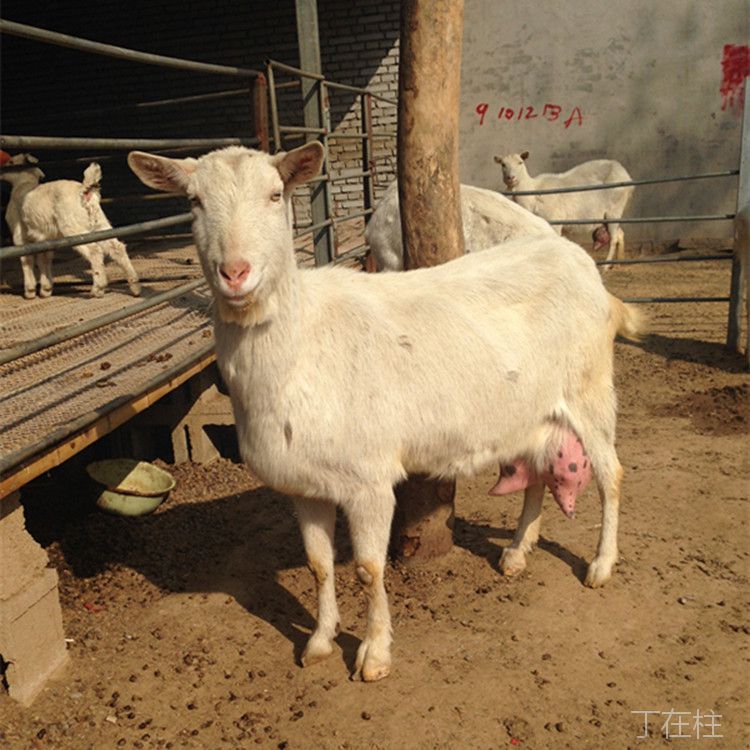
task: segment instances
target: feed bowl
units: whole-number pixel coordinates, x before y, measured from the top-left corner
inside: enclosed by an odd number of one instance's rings
[[[87,466],[87,472],[91,478],[105,487],[96,500],[97,506],[104,510],[118,515],[131,516],[139,516],[153,512],[166,498],[175,485],[175,481],[171,474],[149,463],[130,459],[114,459],[96,462]]]

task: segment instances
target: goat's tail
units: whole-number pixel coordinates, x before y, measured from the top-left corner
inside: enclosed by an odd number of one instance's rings
[[[99,190],[102,176],[102,171],[100,165],[97,163],[93,162],[84,170],[83,183],[84,192],[89,192],[93,190]]]
[[[648,328],[647,319],[644,313],[638,308],[631,304],[627,304],[608,292],[610,303],[610,320],[612,332],[612,336],[619,335],[626,339],[633,341],[640,341],[647,332]]]

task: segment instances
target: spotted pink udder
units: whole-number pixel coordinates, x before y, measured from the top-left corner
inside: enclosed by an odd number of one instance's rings
[[[591,468],[590,461],[579,438],[571,430],[566,430],[562,443],[556,455],[541,473],[534,471],[524,459],[516,459],[512,464],[501,466],[498,482],[489,492],[493,495],[501,495],[520,490],[532,485],[542,483],[548,487],[564,514],[568,517],[574,516],[576,497],[584,490],[591,478]]]

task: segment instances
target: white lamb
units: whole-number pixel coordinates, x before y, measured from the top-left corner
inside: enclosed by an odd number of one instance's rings
[[[294,496],[308,561],[318,585],[318,622],[301,659],[305,666],[331,655],[339,620],[334,588],[333,543],[336,506],[348,517],[357,574],[369,599],[366,634],[358,650],[355,674],[370,682],[387,676],[391,663],[391,623],[383,577],[394,502],[393,486],[412,472],[442,477],[473,473],[492,464],[522,460],[535,469],[546,467],[567,433],[581,438],[599,486],[604,512],[598,551],[589,567],[585,583],[596,588],[608,580],[617,557],[617,524],[622,472],[615,449],[616,396],[612,385],[614,332],[637,333],[636,312],[606,292],[594,263],[583,250],[558,236],[518,240],[432,268],[396,274],[367,274],[340,267],[298,269],[294,258],[291,198],[294,187],[319,174],[323,148],[314,142],[277,156],[233,146],[196,159],[171,159],[139,152],[129,154],[129,165],[144,183],[154,188],[188,195],[194,208],[193,234],[204,272],[213,292],[217,360],[230,391],[242,457],[269,487]],[[518,571],[538,535],[544,484],[528,486],[518,532],[500,565],[510,573]]]
[[[517,237],[555,234],[555,230],[544,220],[497,192],[468,185],[461,185],[460,190],[462,218],[466,252],[479,251]],[[374,211],[365,231],[365,237],[379,270],[399,271],[403,269],[403,248],[398,190],[398,184],[394,181],[388,188]]]
[[[6,212],[6,220],[11,230],[14,244],[18,246],[39,241],[58,239],[112,228],[100,205],[101,167],[96,163],[91,163],[84,172],[83,182],[60,180],[39,184],[45,175],[37,165],[39,160],[28,154],[21,154],[4,160],[6,164],[26,167],[18,171],[2,170],[0,177],[13,186]],[[141,290],[137,274],[128,256],[125,244],[115,238],[75,246],[75,250],[91,264],[93,279],[91,294],[101,298],[107,286],[107,278],[104,266],[104,254],[110,257],[124,270],[131,294],[138,296]],[[48,297],[52,294],[53,284],[52,262],[53,250],[21,257],[24,282],[24,298],[35,299],[37,292],[36,266],[39,270],[39,297]]]
[[[555,225],[557,232],[572,238],[580,237],[583,231],[592,237],[594,251],[606,245],[608,249],[606,260],[625,258],[624,232],[617,220],[621,218],[633,194],[634,186],[612,189],[530,196],[513,196],[516,202],[533,213],[548,220],[600,219],[601,223],[582,225]],[[529,155],[528,151],[494,157],[495,162],[501,165],[504,184],[509,191],[539,190],[632,181],[631,177],[622,164],[615,160],[601,159],[584,162],[563,173],[543,173],[530,177],[525,163]]]

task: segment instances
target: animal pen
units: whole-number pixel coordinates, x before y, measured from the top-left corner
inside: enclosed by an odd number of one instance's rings
[[[203,430],[206,424],[231,424],[231,411],[208,374],[214,360],[209,311],[211,300],[188,241],[174,231],[185,228],[192,215],[184,210],[154,220],[138,221],[112,230],[0,250],[3,274],[17,258],[108,238],[150,237],[132,252],[146,289],[143,300],[134,302],[114,289],[102,299],[82,299],[65,294],[28,304],[6,289],[0,297],[0,381],[2,385],[0,419],[0,523],[18,508],[18,491],[31,480],[63,462],[161,400],[168,422],[175,460],[207,460],[218,454]],[[193,103],[240,97],[252,98],[254,119],[248,133],[220,138],[130,139],[125,138],[49,137],[24,134],[0,136],[0,147],[8,151],[81,152],[104,154],[57,161],[75,174],[91,160],[114,163],[129,149],[147,149],[170,154],[195,154],[232,144],[276,151],[306,140],[319,139],[327,149],[323,175],[310,181],[295,202],[295,236],[300,264],[346,263],[367,266],[362,231],[385,184],[378,175],[382,153],[395,151],[396,131],[378,129],[373,125],[372,106],[374,99],[395,108],[399,102],[366,89],[328,80],[319,72],[294,66],[268,59],[259,70],[201,63],[124,49],[1,20],[0,32],[125,60],[232,79],[241,88],[144,103],[152,109],[166,110]],[[18,664],[9,688],[21,701],[28,700],[39,687],[39,678],[64,658],[64,644],[53,600],[57,580],[49,569],[34,593],[47,609],[43,615],[58,631],[58,641],[26,664]],[[750,127],[745,109],[740,169],[685,176],[656,176],[620,185],[643,185],[679,180],[733,179],[740,175],[740,201],[750,201]],[[728,303],[728,344],[735,345],[738,339],[739,267],[734,261],[728,296],[631,296],[630,301],[648,303],[697,301]],[[359,117],[354,131],[331,129],[331,101],[344,92],[359,99]],[[635,258],[609,261],[613,265],[733,260],[728,253],[695,256]],[[622,218],[621,223],[732,221],[734,214]],[[1,550],[0,566],[15,571],[13,556],[23,559],[23,530],[14,528]],[[342,211],[335,203],[332,186],[340,182],[355,187],[362,200],[360,210]],[[359,148],[361,169],[341,170],[333,157],[336,145],[344,142]],[[63,287],[80,288],[73,264],[58,262]],[[162,198],[141,195],[121,198],[137,207]],[[6,628],[16,613],[0,613],[0,653]],[[303,124],[283,121],[292,100]],[[590,218],[551,224],[596,223],[601,219]],[[598,186],[579,186],[568,190],[602,189]],[[26,580],[29,574],[18,570],[18,580]]]

